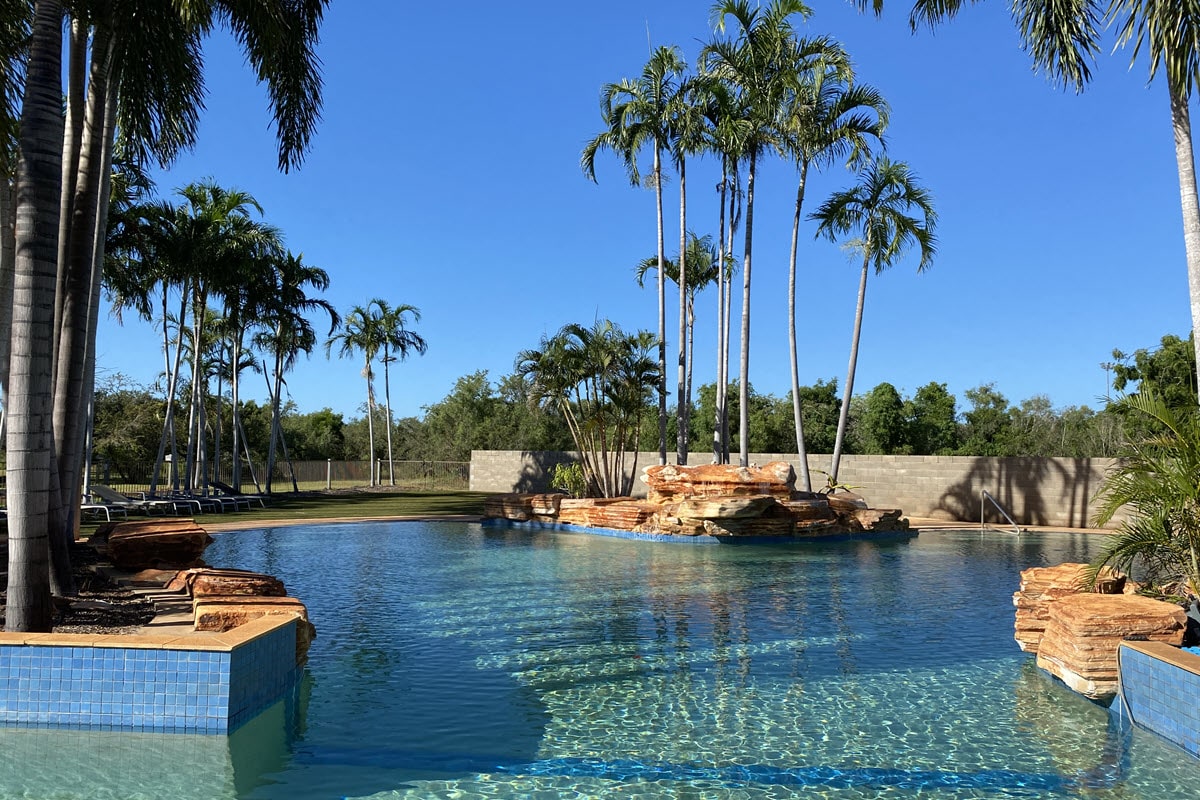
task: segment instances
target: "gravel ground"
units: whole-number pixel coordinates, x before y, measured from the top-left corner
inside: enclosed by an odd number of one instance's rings
[[[153,605],[95,571],[93,567],[104,564],[103,558],[89,545],[76,542],[71,551],[72,566],[79,594],[69,600],[55,599],[56,611],[53,626],[53,632],[120,634],[133,633],[150,621],[154,614]],[[4,624],[7,553],[0,550],[0,630]]]

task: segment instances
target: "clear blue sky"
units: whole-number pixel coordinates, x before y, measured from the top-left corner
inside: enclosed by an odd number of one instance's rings
[[[208,99],[197,148],[158,177],[160,194],[206,176],[253,193],[292,248],[333,277],[327,297],[342,312],[375,296],[420,307],[428,351],[393,370],[393,405],[399,415],[415,415],[449,393],[457,377],[485,368],[494,379],[511,371],[515,354],[566,323],[608,317],[627,328],[656,328],[655,292],[635,285],[633,265],[656,250],[653,191],[631,188],[616,157],[601,155],[596,186],[584,178],[578,165],[581,146],[600,130],[599,95],[602,84],[639,74],[651,44],[678,44],[691,63],[710,34],[708,0],[611,1],[600,6],[540,1],[516,5],[472,2],[459,6],[343,1],[331,3],[321,39],[325,87],[324,119],[302,170],[279,174],[265,97],[231,41],[222,35],[206,44]],[[839,38],[854,57],[859,79],[880,89],[893,106],[888,154],[911,165],[934,195],[940,216],[940,252],[930,272],[917,276],[912,258],[870,280],[856,393],[888,380],[907,395],[929,381],[945,382],[954,394],[991,381],[1013,402],[1045,393],[1057,407],[1098,403],[1111,350],[1154,346],[1164,333],[1186,334],[1190,324],[1176,173],[1165,85],[1147,85],[1145,63],[1129,71],[1127,54],[1101,57],[1094,83],[1082,96],[1061,91],[1030,69],[1006,7],[996,0],[971,7],[935,32],[909,33],[906,3],[891,2],[883,19],[859,15],[843,0],[813,0],[815,14],[802,31]],[[794,167],[776,159],[761,169],[755,224],[751,381],[758,390],[783,396],[789,385],[785,307],[788,246],[796,186]],[[801,232],[801,383],[845,376],[858,270],[838,245],[815,241],[809,222]],[[326,406],[355,417],[366,398],[358,360],[328,361],[320,351],[289,375],[290,394],[303,412]],[[163,363],[150,326],[106,319],[99,334],[99,366],[150,383]],[[717,165],[710,161],[689,168],[689,227],[715,234]],[[713,379],[715,292],[698,299],[697,384]],[[810,180],[808,209],[854,179],[840,167]],[[668,241],[677,241],[677,186],[667,185]],[[669,353],[676,350],[673,304],[668,302]],[[266,398],[259,378],[248,377],[249,397]]]

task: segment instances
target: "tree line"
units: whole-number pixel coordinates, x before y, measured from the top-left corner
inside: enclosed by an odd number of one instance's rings
[[[1128,443],[1150,433],[1144,414],[1130,414],[1122,399],[1151,391],[1177,414],[1196,404],[1196,370],[1191,339],[1166,334],[1157,347],[1113,352],[1113,360],[1105,364],[1112,384],[1110,398],[1098,398],[1097,409],[1085,406],[1056,407],[1044,394],[1013,402],[991,383],[966,390],[961,399],[935,380],[907,395],[887,381],[851,398],[845,442],[847,454],[1103,457],[1124,455]],[[395,460],[469,461],[471,449],[572,451],[578,448],[560,404],[542,402],[531,381],[530,359],[554,337],[548,337],[541,348],[524,352],[513,372],[493,380],[485,370],[461,376],[443,399],[424,408],[424,415],[398,418],[388,427],[388,410],[372,405],[373,412],[350,417],[327,408],[305,413],[286,400],[279,423],[291,454],[296,460],[357,460],[386,458],[389,452],[374,431],[391,430]],[[96,392],[96,456],[118,469],[142,464],[152,458],[161,432],[164,399],[159,388],[139,386],[118,375],[105,380]],[[747,415],[750,425],[749,452],[796,454],[792,397],[759,392],[750,386]],[[843,400],[836,378],[800,387],[805,429],[811,453],[833,453]],[[258,462],[266,460],[272,423],[272,407],[242,401],[241,417],[250,458]],[[652,453],[658,444],[656,408],[644,401],[639,409],[638,434],[629,446]],[[717,407],[717,383],[698,386],[690,418],[697,429],[710,422]],[[726,405],[739,413],[740,391],[727,389]],[[646,401],[654,387],[653,379],[643,385]],[[668,433],[675,434],[673,414]]]

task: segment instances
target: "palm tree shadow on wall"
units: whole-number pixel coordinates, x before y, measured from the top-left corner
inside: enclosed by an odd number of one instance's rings
[[[1100,486],[1093,476],[1095,468],[1090,458],[997,457],[977,457],[964,479],[950,486],[939,498],[936,508],[960,520],[974,520],[980,515],[982,491],[987,490],[1021,525],[1040,525],[1063,524],[1068,527],[1086,527],[1092,518],[1095,495]],[[1004,523],[1002,515],[990,504],[983,504],[983,522]],[[1048,484],[1059,481],[1062,488],[1055,497]]]
[[[532,493],[545,492],[553,488],[551,484],[555,465],[576,463],[579,459],[570,454],[556,451],[526,451],[522,454],[522,469],[511,491],[521,493]]]

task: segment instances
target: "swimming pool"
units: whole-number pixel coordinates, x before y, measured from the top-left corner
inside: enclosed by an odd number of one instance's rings
[[[1200,796],[1200,764],[1150,734],[1117,729],[1106,712],[1043,676],[1012,640],[1012,596],[1022,567],[1086,559],[1099,542],[1084,536],[931,531],[911,540],[742,547],[684,547],[570,533],[538,532],[453,523],[363,523],[220,534],[206,556],[211,563],[276,573],[307,603],[319,633],[296,701],[279,704],[229,737],[0,728],[0,797],[103,798],[577,797],[606,796],[714,798],[1049,797],[1180,798]]]

